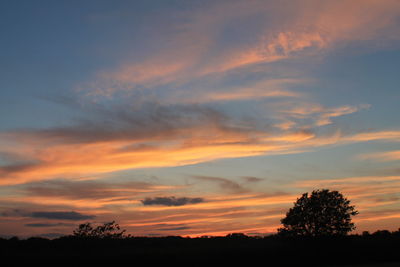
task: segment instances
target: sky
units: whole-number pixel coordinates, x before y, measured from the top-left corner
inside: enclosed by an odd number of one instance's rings
[[[274,233],[288,210],[302,193],[324,188],[340,191],[360,213],[353,218],[358,232],[382,229],[397,230],[400,226],[400,1],[396,0],[225,0],[113,1],[109,0],[61,1],[39,0],[0,1],[0,201],[0,236],[33,236],[54,237],[71,233],[82,222],[98,224],[114,220],[134,236],[154,236],[177,235],[185,236],[224,235],[235,232],[258,235]]]

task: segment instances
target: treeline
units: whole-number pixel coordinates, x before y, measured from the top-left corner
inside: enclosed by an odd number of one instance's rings
[[[272,235],[264,237],[252,237],[239,233],[235,233],[222,237],[214,237],[206,236],[195,238],[190,238],[177,236],[159,237],[146,237],[126,236],[118,238],[106,237],[84,237],[75,235],[65,236],[51,240],[44,238],[34,237],[23,240],[16,238],[0,239],[0,252],[2,260],[8,262],[7,266],[19,266],[23,264],[38,263],[52,263],[57,265],[70,264],[105,263],[115,264],[120,263],[129,266],[141,266],[157,264],[167,264],[201,266],[219,264],[240,264],[270,266],[293,266],[297,265],[320,266],[332,266],[400,262],[400,230],[392,232],[385,230],[381,230],[373,233],[364,232],[360,235],[313,237],[286,237],[279,235]]]

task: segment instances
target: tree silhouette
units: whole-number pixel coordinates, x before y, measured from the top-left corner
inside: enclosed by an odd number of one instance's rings
[[[306,192],[294,203],[294,207],[289,210],[286,214],[286,217],[280,220],[284,227],[278,229],[278,233],[282,235],[297,236],[321,236],[344,235],[355,229],[355,225],[351,221],[351,216],[357,215],[359,213],[355,209],[355,207],[350,205],[350,201],[343,197],[343,195],[337,191],[330,191],[326,188],[321,190],[313,190],[310,196]]]
[[[91,223],[87,223],[81,224],[78,227],[78,228],[73,231],[73,235],[77,237],[84,238],[121,238],[125,237],[124,234],[126,230],[120,230],[120,226],[113,221],[112,222],[108,222],[94,228],[92,227]]]

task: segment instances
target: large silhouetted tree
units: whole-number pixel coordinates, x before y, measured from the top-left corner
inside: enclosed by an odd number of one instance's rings
[[[286,217],[281,220],[283,227],[278,229],[278,233],[282,235],[299,236],[320,236],[345,235],[349,232],[355,229],[355,225],[351,221],[351,216],[357,215],[359,213],[355,209],[355,207],[350,205],[350,201],[345,198],[342,194],[337,191],[330,191],[326,188],[321,190],[314,190],[309,196],[306,192],[294,203],[294,207],[289,210],[286,214]]]

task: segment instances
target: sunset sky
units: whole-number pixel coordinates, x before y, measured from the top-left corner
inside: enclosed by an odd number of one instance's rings
[[[323,188],[341,191],[360,212],[354,219],[358,232],[382,229],[397,230],[400,225],[400,1],[396,0],[200,0],[87,1],[18,0],[0,2],[0,236],[35,236],[54,237],[70,233],[81,222],[103,223],[114,220],[131,235],[152,236],[179,235],[186,236],[219,235],[240,232],[250,235],[261,235],[275,232],[286,212],[302,193]]]

